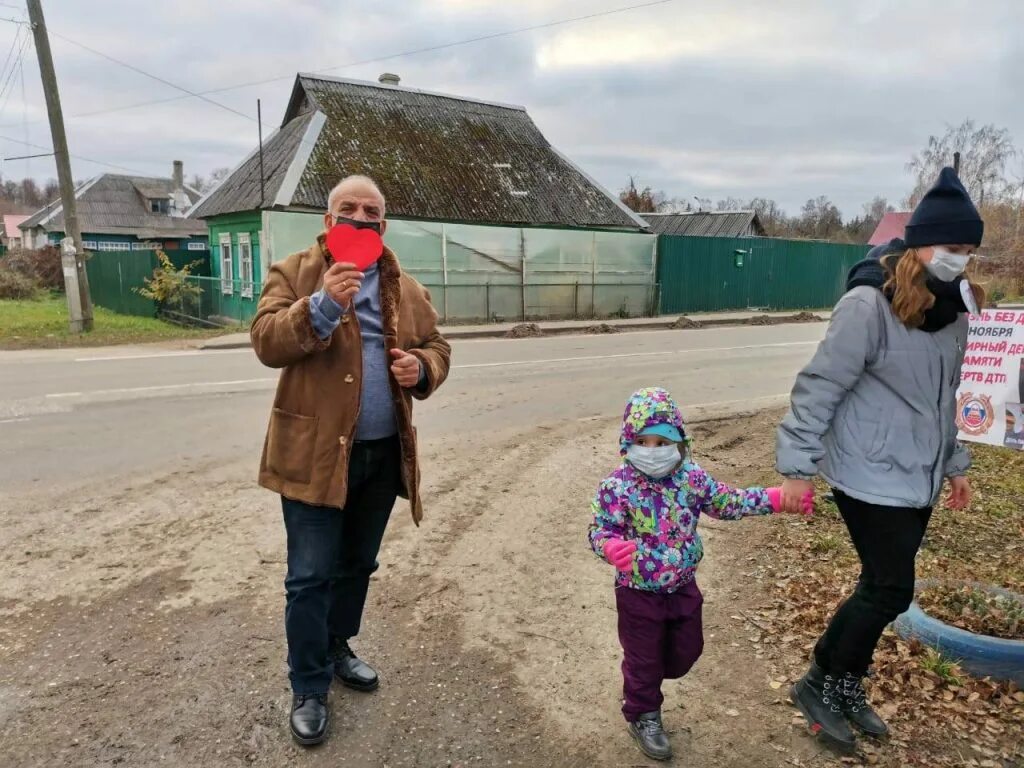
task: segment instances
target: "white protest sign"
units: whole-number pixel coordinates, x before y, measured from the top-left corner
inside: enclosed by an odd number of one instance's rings
[[[991,309],[970,318],[970,327],[957,406],[957,420],[962,440],[1024,450],[1024,311]]]

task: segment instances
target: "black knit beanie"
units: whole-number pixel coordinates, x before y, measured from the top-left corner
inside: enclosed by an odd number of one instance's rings
[[[905,228],[905,244],[909,248],[937,245],[969,245],[980,246],[984,228],[983,222],[967,191],[952,168],[946,166],[940,173],[937,182],[924,196],[915,209]]]

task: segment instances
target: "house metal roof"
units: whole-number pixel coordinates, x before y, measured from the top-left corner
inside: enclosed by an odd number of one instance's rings
[[[158,239],[162,237],[186,237],[207,235],[206,227],[192,219],[152,213],[149,207],[148,199],[164,199],[172,197],[174,186],[173,179],[104,174],[78,187],[75,196],[80,229],[83,233],[133,235],[145,239]],[[47,231],[64,231],[63,207],[59,200],[38,211],[19,225],[23,231],[41,227]],[[194,204],[201,196],[196,190],[186,187],[185,192],[190,204]]]
[[[2,217],[3,237],[21,237],[19,230],[20,225],[30,217],[28,215],[18,214],[4,214]]]
[[[389,216],[475,223],[645,229],[647,224],[549,144],[523,108],[382,84],[299,74],[280,130],[264,144],[265,196],[260,204],[258,153],[253,153],[191,212],[194,218],[269,207],[323,210],[331,188],[345,175],[364,174],[376,179],[385,195]]]
[[[703,211],[696,212],[668,213],[664,214],[648,213],[640,214],[649,224],[652,231],[658,234],[672,235],[724,237],[764,236],[765,231],[754,211]]]
[[[904,239],[905,227],[913,212],[896,212],[886,213],[880,221],[867,244],[874,246],[886,243],[895,238]]]

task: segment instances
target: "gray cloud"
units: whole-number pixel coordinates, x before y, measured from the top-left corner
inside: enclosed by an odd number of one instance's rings
[[[340,76],[374,79],[383,70],[398,71],[409,86],[525,105],[550,140],[609,188],[618,189],[632,173],[643,183],[681,197],[773,197],[793,212],[809,197],[827,193],[850,216],[877,193],[898,201],[911,187],[904,163],[932,134],[967,117],[1006,126],[1024,146],[1024,105],[1016,97],[1024,61],[1024,7],[1016,0],[991,0],[985,3],[866,0],[845,0],[829,3],[739,1],[715,5],[680,2],[434,52],[331,71]],[[628,0],[495,2],[487,0],[404,0],[375,4],[269,0],[185,1],[141,8],[137,2],[47,0],[48,23],[56,31],[198,91],[283,75],[279,81],[209,96],[254,116],[256,98],[262,98],[267,133],[279,122],[296,73],[625,5]],[[172,159],[184,159],[188,174],[237,163],[256,143],[256,124],[195,99],[83,118],[84,113],[179,95],[174,91],[55,38],[54,49],[73,154],[150,173],[167,173]],[[0,135],[24,140],[28,118],[28,141],[49,145],[35,58],[26,58],[26,105],[17,88],[0,115]],[[106,169],[76,159],[75,176],[87,177]],[[34,160],[30,172],[39,178],[54,174],[50,161]],[[4,164],[4,176],[21,177],[30,165],[22,161]],[[14,37],[14,26],[0,26],[0,55]],[[25,147],[2,141],[3,156],[25,154]]]

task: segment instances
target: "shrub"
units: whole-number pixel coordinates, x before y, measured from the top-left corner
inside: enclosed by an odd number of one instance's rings
[[[46,246],[36,250],[19,250],[11,251],[4,259],[4,263],[16,272],[27,278],[41,288],[47,290],[63,292],[65,287],[60,252],[59,248],[55,246]]]
[[[19,272],[10,268],[5,264],[0,263],[0,299],[7,299],[22,300],[35,298],[38,292],[38,287],[35,282]]]
[[[189,314],[198,301],[202,289],[196,284],[188,280],[192,270],[203,262],[195,261],[186,265],[179,270],[163,251],[156,251],[159,265],[154,271],[152,277],[146,279],[144,287],[132,289],[140,295],[156,303],[158,314],[166,309],[176,310],[183,309],[185,314]]]

